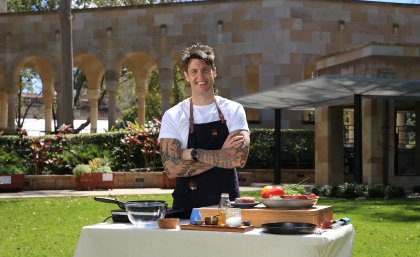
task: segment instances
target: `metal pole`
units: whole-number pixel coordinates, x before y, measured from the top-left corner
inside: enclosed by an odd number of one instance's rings
[[[275,162],[274,179],[274,184],[280,184],[281,182],[281,171],[280,162],[281,142],[281,109],[275,109],[275,126],[274,141],[275,145],[274,158]]]
[[[362,128],[362,110],[361,95],[355,93],[354,98],[354,151],[355,155],[354,166],[355,167],[354,172],[354,181],[357,183],[362,183]]]
[[[385,99],[383,103],[383,182],[384,186],[389,184],[389,178],[388,180],[389,173],[389,169],[388,162],[389,156],[388,152],[389,148],[389,100]]]

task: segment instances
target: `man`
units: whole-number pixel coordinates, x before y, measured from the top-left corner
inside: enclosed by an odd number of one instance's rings
[[[240,104],[214,94],[214,82],[216,77],[215,56],[212,48],[198,43],[190,46],[183,50],[181,60],[183,66],[185,79],[191,86],[191,97],[181,102],[165,112],[162,120],[159,138],[161,147],[160,149],[164,168],[170,178],[176,177],[176,185],[173,194],[173,210],[185,209],[183,218],[188,218],[193,208],[215,205],[219,202],[221,193],[228,193],[231,201],[239,196],[239,184],[235,168],[244,166],[248,157],[250,140],[248,126],[244,109]]]

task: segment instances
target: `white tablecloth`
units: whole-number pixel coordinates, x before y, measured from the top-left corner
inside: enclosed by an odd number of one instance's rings
[[[194,231],[174,229],[169,230],[146,228],[138,228],[130,224],[122,224],[105,223],[84,227],[81,234],[73,257],[115,257],[119,256],[128,257],[146,256],[151,257],[187,257],[191,256],[210,257],[218,256],[227,257],[261,257],[265,256],[270,257],[278,256],[283,257],[327,257],[331,256],[344,257],[352,256],[354,229],[352,225],[348,225],[324,232],[320,235],[282,235],[262,233],[260,228],[244,233],[228,232]]]

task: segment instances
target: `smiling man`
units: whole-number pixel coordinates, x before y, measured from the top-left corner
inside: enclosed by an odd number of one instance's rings
[[[198,43],[185,48],[182,52],[181,62],[183,66],[185,79],[191,86],[191,97],[181,102],[164,113],[159,138],[161,146],[161,153],[163,165],[169,177],[176,178],[176,185],[173,195],[173,209],[184,209],[183,218],[189,218],[192,208],[215,205],[219,202],[221,193],[228,193],[231,201],[239,196],[239,186],[236,168],[244,166],[248,157],[250,140],[249,135],[249,130],[244,109],[240,104],[214,94],[214,83],[216,76],[215,57],[212,47]]]

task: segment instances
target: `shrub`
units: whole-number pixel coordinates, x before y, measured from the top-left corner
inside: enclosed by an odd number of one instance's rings
[[[79,164],[75,166],[72,170],[73,174],[78,176],[84,173],[108,173],[112,171],[109,165],[109,164],[108,160],[99,158],[94,158],[87,163],[89,164]]]
[[[26,170],[25,166],[22,163],[18,155],[13,151],[6,151],[1,148],[0,149],[0,173],[11,174],[21,174],[25,172]]]
[[[382,184],[376,184],[368,186],[368,188],[367,197],[372,198],[384,198],[385,196],[386,186]]]
[[[338,196],[344,198],[349,199],[361,197],[365,197],[366,195],[367,187],[365,184],[349,183],[345,183],[339,186],[339,191]]]
[[[403,188],[402,187],[394,186],[387,186],[386,190],[385,191],[385,197],[386,199],[391,198],[401,198],[405,197],[405,192]]]
[[[322,185],[318,190],[318,194],[316,195],[325,196],[329,196],[333,197],[337,195],[338,187],[334,185]]]
[[[107,166],[99,166],[95,171],[95,173],[108,173],[112,172],[111,167]]]
[[[75,167],[74,167],[72,171],[74,175],[79,176],[84,173],[91,173],[91,169],[89,165],[85,164],[79,164]]]
[[[420,185],[416,185],[414,186],[413,187],[413,193],[420,193]]]
[[[311,192],[312,193],[313,193],[320,196],[322,195],[321,193],[321,189],[322,187],[318,185],[316,185],[312,187]]]
[[[340,197],[340,187],[337,185],[334,184],[330,186],[329,194],[326,196],[335,197]]]

